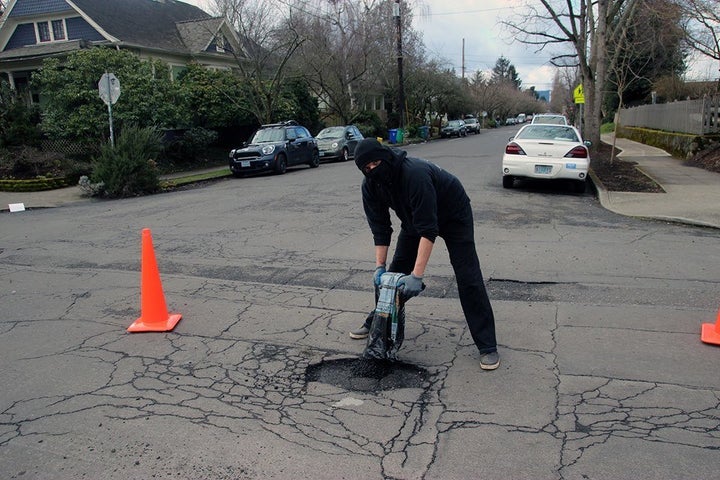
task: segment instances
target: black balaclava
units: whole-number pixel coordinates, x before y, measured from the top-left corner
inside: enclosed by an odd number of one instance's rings
[[[355,163],[364,175],[376,182],[386,184],[392,183],[392,168],[390,161],[393,157],[392,152],[381,144],[374,138],[366,138],[359,142],[355,150]],[[367,164],[380,159],[381,163],[368,173],[364,172],[364,168]]]

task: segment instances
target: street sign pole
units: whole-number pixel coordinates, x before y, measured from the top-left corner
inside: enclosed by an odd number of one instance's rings
[[[579,119],[577,122],[579,131],[582,137],[583,124],[584,116],[583,108],[585,103],[583,85],[579,84],[573,91],[574,103],[579,106]]]
[[[109,117],[109,126],[111,146],[114,149],[115,144],[114,143],[113,119],[112,112],[112,101],[107,102]],[[111,90],[111,81],[110,77],[106,71],[107,89],[109,93]]]
[[[108,108],[109,118],[110,138],[112,149],[115,146],[113,126],[112,105],[117,101],[120,95],[120,83],[113,73],[106,72],[101,78],[98,83],[99,94],[101,99],[107,104]]]

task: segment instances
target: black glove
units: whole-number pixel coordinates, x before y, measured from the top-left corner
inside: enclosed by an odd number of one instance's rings
[[[376,267],[373,277],[373,281],[375,286],[378,287],[381,285],[381,277],[386,271],[385,265],[381,265]]]
[[[418,295],[424,288],[424,285],[422,281],[422,277],[418,277],[413,274],[409,274],[411,275],[406,275],[400,278],[398,282],[398,287],[401,287],[403,292],[406,297],[411,298]]]

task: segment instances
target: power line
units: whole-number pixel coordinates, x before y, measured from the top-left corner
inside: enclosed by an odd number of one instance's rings
[[[482,9],[459,11],[449,12],[431,13],[424,15],[429,17],[438,16],[463,15],[474,13],[484,13],[493,11],[508,10],[515,10],[515,7],[497,7],[495,8]]]

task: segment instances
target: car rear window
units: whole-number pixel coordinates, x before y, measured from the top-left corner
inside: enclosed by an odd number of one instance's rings
[[[527,126],[519,132],[515,138],[518,139],[541,140],[553,140],[564,141],[579,142],[579,139],[573,128],[569,126],[536,124]]]
[[[552,116],[549,115],[545,116],[534,116],[532,123],[549,124],[567,125],[567,122],[565,118],[561,116]]]

